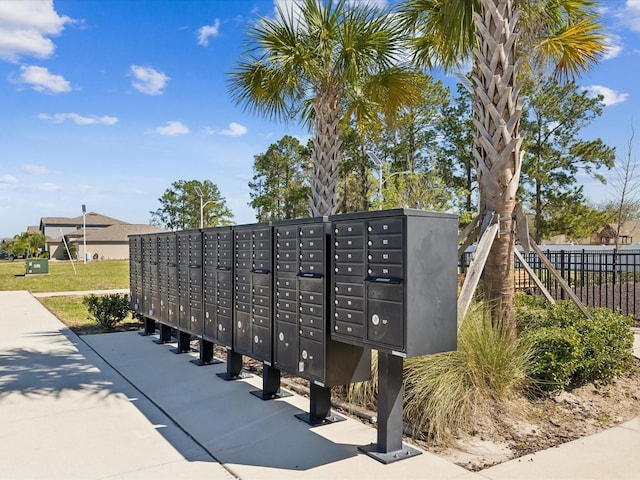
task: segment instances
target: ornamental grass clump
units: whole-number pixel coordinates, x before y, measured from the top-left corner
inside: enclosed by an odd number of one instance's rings
[[[485,305],[479,304],[474,310],[470,311],[458,331],[458,347],[457,351],[419,357],[407,361],[405,372],[405,394],[404,417],[415,432],[423,433],[436,442],[444,441],[454,433],[469,429],[478,415],[490,412],[491,408],[497,405],[507,408],[509,401],[525,390],[529,383],[528,370],[532,355],[527,345],[517,339],[510,328],[492,324]]]

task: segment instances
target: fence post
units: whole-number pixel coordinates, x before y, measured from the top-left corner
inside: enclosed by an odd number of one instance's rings
[[[565,252],[564,250],[560,250],[560,274],[563,279],[565,279]],[[561,288],[560,295],[561,293],[561,298],[562,300],[566,300],[565,295],[565,291]]]

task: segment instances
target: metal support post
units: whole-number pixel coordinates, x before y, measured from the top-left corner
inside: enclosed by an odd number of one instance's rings
[[[144,330],[141,332],[139,332],[140,335],[145,336],[153,335],[155,332],[156,325],[154,320],[150,318],[146,317],[144,317]]]
[[[191,360],[191,362],[198,366],[210,365],[222,363],[222,362],[214,358],[214,347],[213,343],[208,341],[201,338],[200,340],[199,357],[198,359]]]
[[[320,426],[346,420],[345,418],[331,412],[331,388],[318,385],[314,382],[310,382],[310,409],[309,413],[296,414],[295,417],[312,426]]]
[[[190,339],[191,335],[187,332],[179,331],[178,329],[177,342],[177,348],[173,349],[172,348],[172,352],[178,354],[187,353],[191,351],[190,343]]]
[[[160,324],[159,338],[153,341],[158,344],[170,343],[171,339],[171,327],[167,325],[163,324]]]
[[[268,400],[290,396],[293,395],[280,389],[280,370],[264,362],[263,363],[263,389],[249,392],[263,400]]]
[[[377,443],[358,448],[363,452],[381,462],[387,464],[421,454],[421,452],[402,443],[403,425],[402,418],[403,380],[403,358],[379,351],[378,356],[378,373],[379,377],[378,400],[378,416]]]
[[[216,375],[221,378],[227,381],[231,381],[245,378],[249,378],[252,376],[242,370],[243,364],[243,356],[229,348],[227,348],[227,359],[226,363],[227,367],[226,372],[217,373]]]

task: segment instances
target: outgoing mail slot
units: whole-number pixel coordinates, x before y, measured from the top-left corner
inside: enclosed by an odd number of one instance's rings
[[[401,284],[390,284],[372,283],[368,283],[367,288],[368,294],[368,298],[372,299],[398,302],[402,302],[404,289]]]
[[[299,279],[299,287],[301,294],[311,294],[315,293],[323,296],[325,287],[325,279],[322,277],[315,277],[317,278],[300,276]],[[310,303],[316,303],[316,301],[309,301],[305,300],[305,302]]]

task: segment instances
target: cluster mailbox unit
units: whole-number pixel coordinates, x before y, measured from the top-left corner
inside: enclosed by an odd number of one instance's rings
[[[330,413],[330,387],[366,380],[371,374],[371,349],[378,349],[378,443],[361,448],[379,461],[389,463],[419,453],[402,443],[402,375],[404,358],[456,349],[456,280],[457,216],[411,209],[395,209],[198,230],[130,236],[131,307],[145,317],[145,333],[154,333],[156,320],[161,323],[159,343],[169,341],[172,327],[177,329],[178,344],[177,353],[189,351],[191,334],[200,339],[200,364],[213,363],[213,342],[227,348],[227,372],[218,375],[227,379],[241,378],[243,354],[263,363],[263,391],[251,392],[266,400],[284,395],[279,389],[281,371],[307,379],[311,385],[310,413],[297,416],[314,426],[342,419]]]
[[[385,464],[417,454],[416,450],[402,445],[402,386],[403,358],[454,350],[457,344],[457,217],[453,215],[409,209],[397,209],[331,216],[333,238],[331,264],[333,270],[331,323],[333,339],[378,349],[379,394],[378,399],[378,444],[362,449]]]
[[[233,233],[230,227],[218,227],[203,230],[203,288],[204,316],[203,339],[223,346],[231,351],[233,347],[233,264]],[[238,373],[241,368],[241,364],[237,367]]]
[[[274,222],[275,282],[275,366],[280,370],[294,374],[311,382],[310,413],[297,416],[311,424],[331,423],[342,419],[330,413],[330,387],[369,379],[371,374],[371,357],[369,349],[334,341],[330,337],[327,319],[329,296],[327,289],[329,275],[327,258],[329,251],[330,225],[325,217]]]

